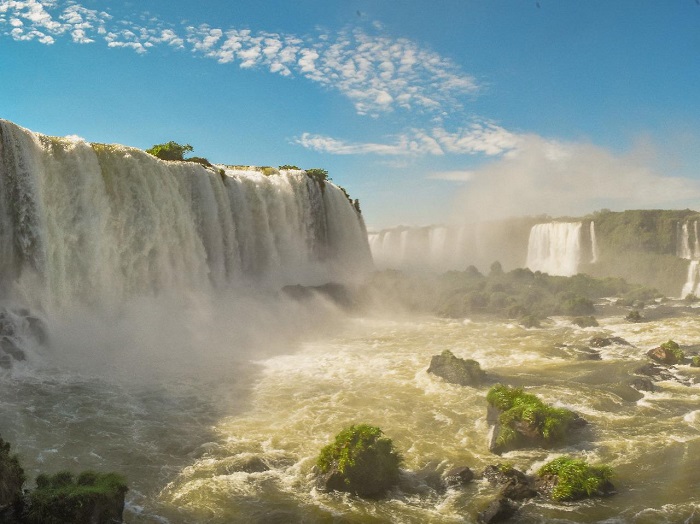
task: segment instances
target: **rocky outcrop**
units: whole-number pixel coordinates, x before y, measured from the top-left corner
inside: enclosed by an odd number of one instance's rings
[[[469,467],[464,466],[453,468],[444,473],[442,477],[442,483],[447,488],[461,487],[471,482],[475,476],[472,470]]]
[[[540,495],[559,502],[579,500],[584,498],[609,496],[615,493],[615,489],[610,480],[613,473],[611,467],[604,465],[590,465],[584,460],[572,458],[568,456],[562,456],[546,464],[538,470],[535,482],[535,487]]]
[[[684,353],[680,348],[678,344],[672,340],[670,340],[657,347],[650,350],[646,354],[653,360],[659,363],[669,365],[674,365],[682,363],[684,359]]]
[[[483,474],[484,478],[493,486],[498,487],[500,495],[514,501],[520,501],[534,497],[538,495],[533,478],[511,466],[500,464],[485,467]]]
[[[439,355],[433,356],[427,371],[442,378],[447,382],[464,386],[478,386],[485,380],[486,374],[481,368],[477,361],[470,359],[464,359],[457,357],[449,350],[445,350]]]
[[[383,432],[377,427],[364,424],[352,426],[342,431],[335,437],[335,441],[322,449],[316,463],[317,479],[317,486],[324,491],[343,491],[366,497],[380,497],[399,482],[399,474],[400,456],[394,449],[391,439],[383,436]]]
[[[487,422],[492,425],[489,434],[489,451],[498,454],[515,449],[530,447],[550,447],[555,444],[568,440],[572,431],[584,426],[588,423],[573,411],[563,408],[555,408],[544,403],[537,396],[526,393],[521,389],[499,384],[490,389],[487,395]]]
[[[600,348],[605,347],[612,345],[633,346],[628,342],[620,337],[607,337],[595,336],[590,339],[589,344],[592,347]]]

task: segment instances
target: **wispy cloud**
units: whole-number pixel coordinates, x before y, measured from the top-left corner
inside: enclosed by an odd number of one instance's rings
[[[485,123],[474,122],[470,125],[451,132],[442,127],[436,127],[428,131],[416,129],[394,138],[393,143],[355,143],[317,134],[305,133],[293,142],[309,149],[320,152],[342,155],[364,155],[369,154],[388,155],[441,156],[446,154],[469,155],[481,154],[488,156],[496,156],[516,152],[523,139],[522,136],[489,122]]]
[[[429,173],[427,178],[432,179],[439,180],[443,180],[455,182],[464,182],[472,180],[474,177],[474,172],[470,170],[451,170],[449,171],[437,171]]]
[[[139,20],[116,19],[107,12],[89,9],[74,1],[44,0],[0,0],[0,33],[19,41],[34,40],[50,46],[59,38],[70,37],[74,43],[87,44],[102,41],[112,48],[127,48],[141,54],[156,46],[169,46],[190,50],[193,54],[215,59],[222,64],[235,63],[243,69],[263,68],[274,74],[307,78],[327,89],[337,91],[350,100],[359,114],[376,116],[397,110],[418,111],[439,114],[447,108],[457,108],[465,96],[478,92],[480,87],[474,77],[465,73],[452,61],[405,38],[393,38],[380,34],[383,30],[380,24],[374,24],[371,34],[359,28],[333,32],[322,32],[310,37],[234,28],[219,28],[204,24],[196,26],[177,26],[153,17]]]

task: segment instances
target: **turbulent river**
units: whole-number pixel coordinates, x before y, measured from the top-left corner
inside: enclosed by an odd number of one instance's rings
[[[671,338],[684,345],[700,342],[700,318],[687,311],[675,317],[635,324],[625,323],[621,316],[599,317],[600,327],[582,329],[556,318],[539,330],[487,319],[455,320],[397,317],[335,319],[325,333],[301,337],[256,356],[212,357],[206,374],[183,371],[162,376],[96,373],[42,354],[6,373],[0,384],[0,426],[33,479],[39,471],[96,469],[117,471],[128,477],[126,523],[442,523],[475,522],[477,512],[494,490],[479,479],[462,489],[436,490],[431,478],[453,466],[466,465],[479,472],[487,465],[505,461],[530,472],[563,452],[615,467],[616,496],[565,505],[532,500],[520,509],[516,522],[548,522],[663,523],[700,522],[697,488],[700,483],[700,369],[680,365],[675,372],[679,380],[659,381],[657,391],[637,399],[627,385],[632,371],[647,361],[644,352]],[[446,350],[479,361],[492,380],[522,386],[551,403],[576,410],[590,422],[587,430],[569,448],[518,450],[498,457],[488,452],[485,388],[452,386],[426,372],[431,356]],[[404,457],[402,485],[385,500],[364,500],[344,494],[328,494],[315,490],[312,468],[319,450],[342,428],[360,421],[380,426]],[[611,346],[600,349],[601,360],[584,360],[574,347],[599,334],[621,336],[634,346]]]

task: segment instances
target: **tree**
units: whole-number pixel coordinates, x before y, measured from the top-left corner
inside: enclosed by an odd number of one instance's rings
[[[146,152],[163,160],[178,161],[184,161],[184,154],[193,151],[194,148],[188,144],[182,145],[172,141],[164,144],[157,144],[150,148]]]

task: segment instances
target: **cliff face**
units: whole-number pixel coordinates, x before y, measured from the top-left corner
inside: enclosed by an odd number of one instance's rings
[[[663,293],[670,296],[680,296],[687,277],[689,262],[683,255],[681,247],[684,242],[684,225],[691,223],[698,217],[698,213],[690,210],[632,210],[621,212],[599,212],[586,218],[594,223],[599,254],[597,262],[593,264],[583,264],[579,270],[595,276],[620,276],[631,282],[635,282],[659,289]],[[686,243],[688,231],[685,227]]]

